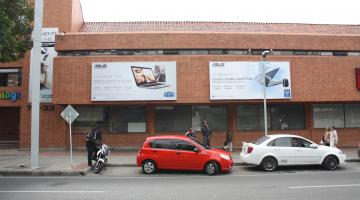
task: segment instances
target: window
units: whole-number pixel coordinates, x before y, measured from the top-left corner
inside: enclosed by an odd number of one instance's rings
[[[302,105],[295,105],[297,104],[290,105],[284,104],[281,104],[277,105],[272,105],[270,106],[271,114],[271,129],[276,130],[293,130],[304,129],[305,127],[305,123],[304,106]]]
[[[259,145],[269,139],[269,137],[268,136],[264,136],[252,142],[254,144]]]
[[[200,131],[202,123],[205,119],[208,123],[210,128],[214,131],[223,131],[227,130],[227,110],[226,106],[193,106],[192,111],[192,126],[194,131]]]
[[[262,105],[238,105],[237,108],[237,115],[236,119],[237,127],[238,130],[259,130],[264,129],[264,110]],[[269,122],[270,118],[268,116],[268,125],[270,124]]]
[[[345,127],[344,118],[344,113],[343,104],[316,104],[314,105],[313,106],[313,116],[314,128],[324,128],[328,126],[334,126],[339,128],[343,128]]]
[[[174,140],[174,148],[177,150],[192,151],[194,151],[195,147],[195,146],[185,141],[181,140]]]
[[[310,142],[300,138],[292,138],[292,146],[295,147],[304,147],[309,148],[311,143]]]
[[[92,128],[98,123],[102,124],[100,125],[102,126],[106,126],[105,120],[105,118],[106,120],[104,107],[76,107],[75,109],[79,114],[79,116],[75,119],[74,124],[75,130],[83,130],[88,131]]]
[[[192,107],[190,106],[157,106],[155,112],[155,121],[156,131],[163,132],[169,131],[170,132],[176,131],[185,132],[190,126],[191,128],[191,111]]]
[[[112,107],[110,110],[110,131],[113,132],[146,132],[146,119],[145,108],[143,107]]]
[[[345,111],[345,123],[346,127],[360,127],[360,104],[346,104],[344,105]]]
[[[282,137],[284,138],[279,138],[275,139],[268,144],[268,146],[286,147],[290,147],[292,146],[291,143],[291,138],[287,137]]]
[[[0,87],[17,87],[21,86],[21,78],[22,76],[21,69],[17,68],[0,68]]]
[[[167,149],[173,149],[172,144],[172,140],[168,139],[157,139],[159,140],[154,140],[152,143],[152,148]]]

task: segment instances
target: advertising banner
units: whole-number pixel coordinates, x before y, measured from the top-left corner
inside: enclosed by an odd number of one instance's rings
[[[53,94],[52,93],[53,71],[53,59],[57,56],[57,52],[55,50],[55,36],[58,32],[58,28],[43,28],[42,31],[42,39],[41,56],[40,79],[40,102],[44,102],[48,103],[52,102],[52,98]],[[32,83],[30,79],[29,90],[29,103],[31,100],[31,94]],[[30,73],[40,73],[38,72],[33,72],[31,68],[30,69]]]
[[[111,101],[152,100],[176,100],[176,62],[172,61],[167,62],[96,62],[92,63],[91,101]]]
[[[290,99],[291,95],[290,62],[210,62],[209,65],[210,87],[210,100],[222,100],[226,99],[230,100],[235,99],[263,99],[263,86],[262,65],[264,65],[265,77],[266,99]]]

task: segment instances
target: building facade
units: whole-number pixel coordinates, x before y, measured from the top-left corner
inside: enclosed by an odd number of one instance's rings
[[[207,120],[214,133],[211,143],[215,146],[223,146],[226,131],[231,130],[234,135],[234,146],[239,149],[244,141],[253,141],[264,134],[262,82],[257,78],[263,66],[268,77],[265,82],[267,95],[267,121],[269,134],[284,133],[297,134],[318,142],[322,138],[326,126],[335,126],[339,136],[339,146],[356,146],[360,140],[360,92],[357,87],[356,69],[360,67],[360,25],[325,25],[291,24],[190,22],[125,22],[113,23],[83,22],[79,0],[67,0],[60,3],[54,0],[45,0],[44,17],[44,27],[58,29],[55,39],[55,49],[57,53],[53,58],[51,92],[51,100],[41,103],[40,124],[40,146],[45,148],[67,148],[69,144],[68,124],[59,116],[68,104],[72,105],[80,114],[73,124],[73,146],[84,147],[84,135],[96,124],[101,124],[104,142],[115,148],[138,148],[147,136],[162,134],[184,134],[189,127],[194,127],[201,141],[200,125],[203,120]],[[19,62],[0,64],[2,89],[0,95],[1,126],[0,137],[1,141],[17,141],[20,148],[30,148],[30,123],[31,107],[29,101],[29,55]],[[144,82],[157,82],[166,86],[156,89],[145,86]],[[261,55],[263,50],[274,50],[264,59]],[[145,78],[143,83],[137,75],[139,69]],[[277,95],[276,90],[284,92]]]

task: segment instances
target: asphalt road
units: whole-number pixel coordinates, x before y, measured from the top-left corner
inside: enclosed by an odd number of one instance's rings
[[[256,167],[248,166],[235,166],[231,173],[222,174],[217,176],[210,176],[197,172],[183,172],[165,171],[152,175],[142,175],[139,168],[108,167],[99,175],[92,174],[81,177],[0,177],[0,200],[19,200],[23,199],[30,200],[43,200],[90,199],[99,199],[154,200],[162,199],[167,200],[202,199],[207,200],[211,199],[232,200],[255,199],[278,200],[307,199],[326,200],[337,199],[356,200],[360,199],[360,163],[349,163],[335,171],[328,171],[316,166],[308,167],[292,167],[282,168],[275,172],[269,173],[263,172]]]

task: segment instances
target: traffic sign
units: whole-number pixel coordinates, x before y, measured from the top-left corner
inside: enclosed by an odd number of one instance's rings
[[[62,118],[70,124],[79,116],[79,113],[70,105],[68,105],[61,114]]]

